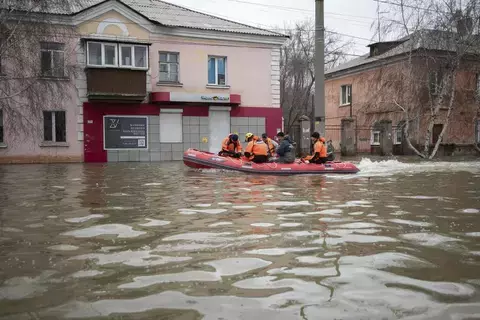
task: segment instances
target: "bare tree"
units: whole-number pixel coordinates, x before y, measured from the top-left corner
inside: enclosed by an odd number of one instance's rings
[[[480,126],[480,89],[477,87],[477,89],[475,93],[475,97],[477,104],[477,108],[475,117],[475,121],[477,125],[477,135],[480,136]],[[480,139],[478,140],[477,141],[477,136],[476,138],[473,145],[479,154],[480,152]],[[476,79],[477,82],[477,86],[480,81],[480,75],[479,78]]]
[[[457,107],[474,106],[471,82],[465,80],[465,71],[471,71],[478,67],[480,47],[479,29],[480,17],[480,2],[476,0],[466,0],[461,8],[455,0],[393,0],[387,2],[391,16],[383,22],[381,31],[386,35],[403,36],[397,47],[391,50],[391,55],[404,55],[405,59],[401,62],[383,67],[372,76],[375,80],[376,89],[365,107],[371,110],[378,110],[382,108],[393,108],[402,113],[405,124],[404,130],[408,146],[420,157],[433,159],[449,127],[451,117]],[[432,146],[433,127],[438,121],[442,122],[442,129]],[[417,125],[412,128],[412,121],[417,121]]]
[[[76,4],[76,0],[5,0],[0,3],[0,108],[3,114],[4,125],[9,134],[9,139],[31,139],[32,135],[37,135],[42,130],[39,125],[43,110],[54,109],[63,109],[75,93],[74,79],[75,75],[75,55],[77,42],[74,28],[68,25],[68,15]]]
[[[306,115],[313,119],[313,99],[315,80],[314,62],[315,56],[315,36],[314,23],[310,20],[296,24],[293,29],[286,28],[283,32],[291,37],[281,50],[281,63],[280,67],[281,71],[280,81],[281,103],[285,120],[285,129],[288,133],[294,124],[299,120],[301,116]],[[342,40],[339,36],[326,30],[325,39],[325,68],[328,69],[340,63],[345,57],[345,52],[351,44]]]

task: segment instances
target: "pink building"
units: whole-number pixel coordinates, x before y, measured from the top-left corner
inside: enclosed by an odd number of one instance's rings
[[[184,149],[195,148],[217,152],[223,138],[231,132],[275,135],[282,127],[282,112],[280,108],[279,66],[280,48],[286,39],[283,35],[218,18],[164,2],[144,0],[102,1],[87,1],[85,7],[76,7],[76,13],[61,17],[73,25],[78,36],[74,59],[78,72],[74,77],[75,89],[62,105],[50,108],[38,125],[45,132],[35,137],[28,137],[23,144],[10,143],[8,137],[8,115],[4,114],[4,139],[0,153],[1,162],[78,161],[97,162],[181,160]],[[62,50],[61,46],[52,48]]]

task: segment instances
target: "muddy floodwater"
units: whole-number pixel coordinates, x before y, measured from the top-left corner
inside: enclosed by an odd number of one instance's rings
[[[362,171],[358,175],[274,177],[212,171],[196,171],[184,167],[182,163],[83,165],[16,165],[0,167],[0,319],[204,319],[211,320],[226,319],[353,319],[480,319],[480,162],[403,163],[393,160],[379,162],[363,159],[358,165]]]

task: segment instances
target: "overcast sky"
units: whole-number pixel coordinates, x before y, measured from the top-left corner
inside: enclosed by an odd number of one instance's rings
[[[314,19],[315,0],[310,0],[163,0],[165,1],[235,21],[263,28],[272,28],[308,19]],[[371,27],[372,23],[376,23],[377,11],[377,3],[373,0],[325,0],[325,22],[326,28],[344,34],[350,35],[354,45],[350,53],[363,54],[367,52],[367,46],[371,41],[374,31]]]

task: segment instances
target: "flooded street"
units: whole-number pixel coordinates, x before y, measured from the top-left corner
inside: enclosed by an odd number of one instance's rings
[[[259,176],[213,171],[198,172],[184,167],[183,163],[84,165],[16,165],[0,167],[0,319],[204,319],[480,319],[480,162],[406,164],[391,160],[378,163],[365,159],[359,163],[360,174],[345,176],[301,176],[289,177]]]

